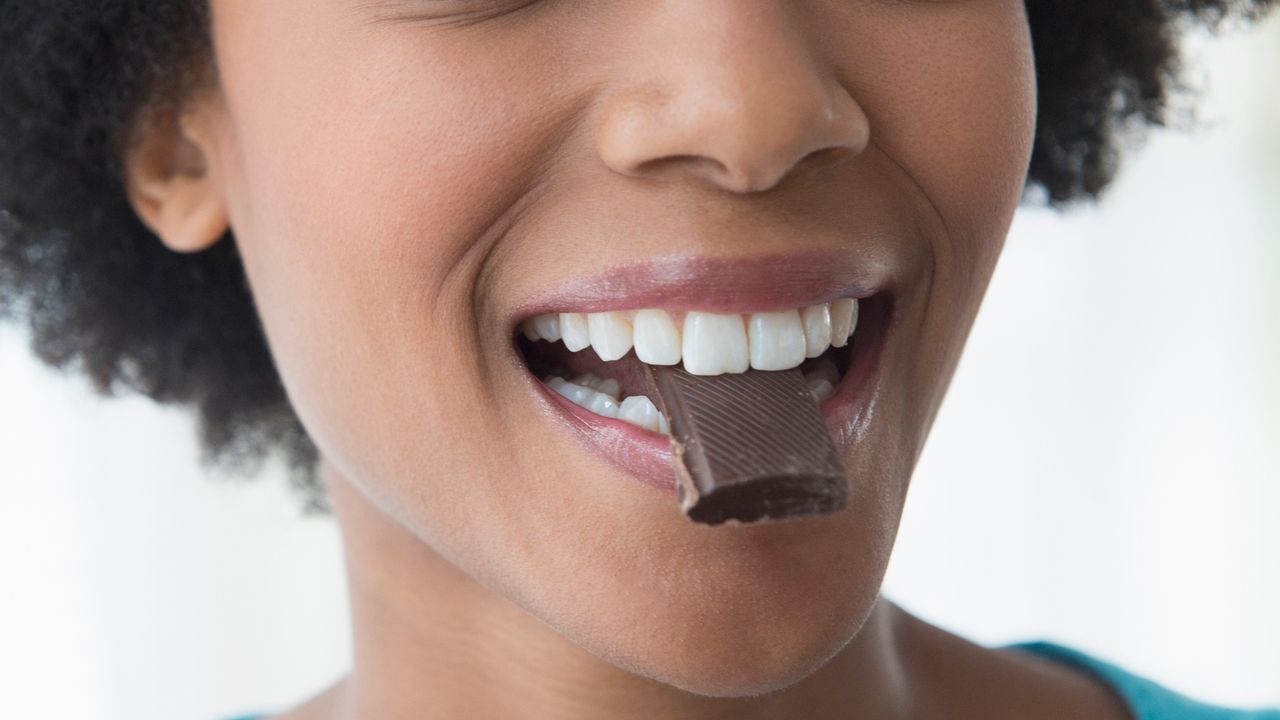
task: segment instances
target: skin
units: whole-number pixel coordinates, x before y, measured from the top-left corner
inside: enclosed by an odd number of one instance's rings
[[[286,717],[738,717],[1127,717],[1110,692],[1084,676],[1038,659],[975,646],[912,617],[878,596],[912,471],[957,361],[1020,199],[1034,131],[1035,77],[1021,0],[920,1],[620,0],[606,3],[425,0],[213,0],[216,71],[177,117],[153,119],[127,159],[129,193],[139,214],[174,251],[201,251],[233,229],[275,360],[296,410],[317,444],[346,544],[355,646],[352,673]],[[510,344],[520,307],[551,287],[653,258],[763,259],[803,252],[840,253],[889,270],[895,312],[855,445],[846,455],[856,510],[816,519],[752,527],[710,528],[685,521],[671,500],[582,449],[533,392]]]

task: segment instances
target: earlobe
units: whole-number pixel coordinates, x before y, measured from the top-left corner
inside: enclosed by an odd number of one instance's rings
[[[216,243],[227,231],[229,222],[225,200],[216,164],[212,136],[208,129],[211,117],[202,103],[180,116],[152,117],[140,128],[124,159],[126,187],[130,202],[141,220],[173,251],[186,253],[202,251]]]

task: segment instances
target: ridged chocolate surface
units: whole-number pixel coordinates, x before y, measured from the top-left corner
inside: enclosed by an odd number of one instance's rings
[[[847,481],[836,449],[799,369],[704,376],[691,375],[678,367],[650,367],[661,409],[671,425],[680,505],[690,519],[713,525],[729,520],[745,522],[813,515],[844,509],[847,501]]]

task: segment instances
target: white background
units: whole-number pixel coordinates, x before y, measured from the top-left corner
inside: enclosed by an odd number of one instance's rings
[[[1061,215],[1042,209],[1020,210],[991,290],[916,476],[885,590],[887,596],[935,623],[987,645],[1042,637],[1073,645],[1201,699],[1236,705],[1280,704],[1280,194],[1280,17],[1225,42],[1193,42],[1190,60],[1209,91],[1200,110],[1207,127],[1196,133],[1160,133],[1133,155],[1102,205]],[[57,377],[30,360],[17,329],[0,328],[0,688],[0,717],[73,719],[217,718],[247,710],[287,708],[327,683],[346,667],[349,642],[339,541],[329,519],[301,519],[277,472],[253,484],[218,482],[198,472],[192,424],[184,414],[132,399],[104,402],[89,395],[82,380]]]

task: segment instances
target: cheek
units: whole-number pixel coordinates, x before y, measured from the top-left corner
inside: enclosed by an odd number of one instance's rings
[[[296,408],[330,460],[342,467],[347,446],[390,463],[400,456],[374,428],[396,427],[419,437],[444,438],[487,420],[478,410],[487,400],[475,396],[481,333],[489,307],[473,296],[482,261],[514,198],[524,191],[554,114],[528,111],[547,99],[533,91],[546,83],[516,81],[510,58],[471,55],[465,69],[449,54],[414,42],[413,35],[366,35],[306,14],[284,2],[234,7],[217,17],[220,69],[236,138],[228,161],[234,170],[232,219],[273,353]],[[288,25],[276,14],[298,15],[305,27],[289,34],[266,31]],[[430,387],[430,395],[408,403],[401,389]],[[403,474],[388,466],[375,472],[388,478]],[[507,78],[500,93],[491,78]]]
[[[899,82],[868,82],[866,88],[854,88],[870,107],[873,143],[897,163],[924,201],[922,221],[935,224],[935,253],[941,273],[977,274],[978,283],[969,289],[969,301],[977,302],[994,265],[1022,191],[1035,129],[1035,79],[1029,32],[1020,4],[999,0],[920,9],[897,20],[887,10],[886,30],[900,21],[899,33],[887,32],[868,37],[866,51],[895,69]],[[893,42],[895,35],[915,41]]]
[[[911,9],[878,9],[885,32],[865,35],[865,43],[851,52],[876,59],[894,81],[858,74],[859,58],[849,58],[851,92],[865,103],[870,120],[872,145],[900,168],[901,193],[914,197],[922,237],[928,237],[929,281],[921,284],[912,305],[923,309],[921,318],[912,318],[919,350],[909,362],[914,380],[908,385],[918,422],[927,429],[947,388],[999,256],[1023,191],[1035,131],[1036,85],[1030,37],[1020,2],[978,0],[964,3],[911,4]]]

